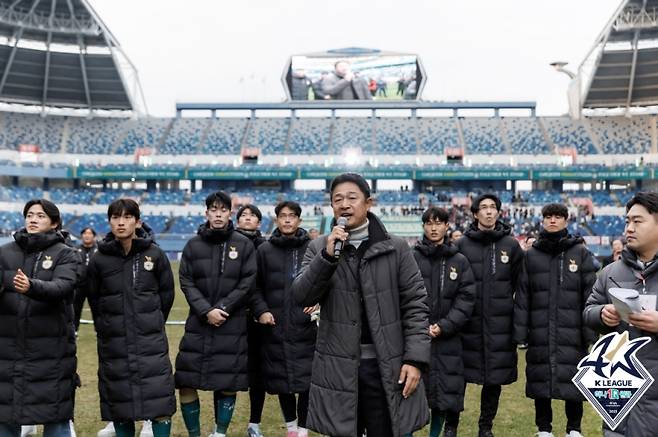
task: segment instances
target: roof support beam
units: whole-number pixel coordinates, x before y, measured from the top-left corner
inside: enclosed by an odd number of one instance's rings
[[[633,54],[630,74],[629,85],[626,103],[626,112],[629,112],[632,101],[633,91],[634,89],[635,75],[637,63],[638,51],[638,43],[640,32],[639,28],[635,33],[633,44]]]
[[[15,6],[23,0],[16,0],[8,7],[0,18],[4,18],[3,19],[11,12],[12,12]]]
[[[50,71],[51,48],[50,47],[52,39],[52,32],[49,31],[47,37],[46,48],[46,60],[45,65],[43,86],[42,99],[42,111],[45,112],[46,101],[48,96],[49,75]],[[51,7],[49,19],[49,23],[51,27],[55,16],[56,2],[58,0],[51,0]]]
[[[0,94],[2,94],[5,85],[13,63],[17,49],[17,47],[23,32],[23,28],[20,28],[15,35],[15,42],[14,44],[3,73],[2,77],[0,81]]]
[[[81,36],[79,36],[79,49],[80,66],[83,79],[83,83],[87,102],[90,112],[92,111],[92,104],[89,85],[83,51],[85,50],[84,43]]]

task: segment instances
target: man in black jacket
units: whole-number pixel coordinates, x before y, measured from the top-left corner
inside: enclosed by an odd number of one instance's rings
[[[291,289],[293,279],[301,268],[302,259],[310,240],[306,231],[300,227],[302,209],[298,203],[291,201],[282,201],[275,207],[276,223],[277,227],[268,241],[259,247],[257,254],[258,266],[258,276],[256,290],[254,297],[254,313],[264,325],[263,334],[263,358],[261,369],[266,389],[269,393],[278,395],[289,436],[307,437],[306,422],[312,361],[315,348],[317,325],[310,317],[316,307],[303,307],[294,300]],[[297,401],[295,394],[300,395]]]
[[[449,214],[444,208],[430,207],[422,216],[424,237],[414,248],[414,255],[423,277],[428,294],[427,300],[430,311],[430,328],[429,333],[432,338],[432,353],[430,361],[429,372],[425,373],[428,400],[431,411],[430,437],[439,437],[446,412],[460,413],[464,408],[464,391],[465,387],[463,369],[461,330],[471,316],[475,298],[475,282],[469,262],[446,237],[449,227]]]
[[[88,291],[87,268],[92,255],[98,250],[96,239],[97,235],[95,230],[90,227],[86,227],[80,232],[81,244],[77,249],[81,259],[80,278],[75,292],[73,305],[74,305],[75,328],[76,334],[79,328],[82,310],[84,305],[84,301],[88,298]]]
[[[99,386],[102,420],[114,422],[117,437],[134,436],[136,420],[151,420],[154,437],[169,437],[171,430],[171,417],[176,411],[175,390],[165,325],[174,300],[174,281],[169,261],[166,255],[147,234],[147,226],[141,223],[139,205],[133,199],[118,199],[108,206],[108,218],[111,230],[99,245],[98,251],[91,259],[88,267],[89,297],[98,338],[99,376]]]
[[[74,411],[74,394],[76,383],[76,346],[73,322],[72,298],[77,279],[79,258],[75,251],[67,246],[61,231],[61,216],[57,207],[49,200],[35,199],[26,203],[23,210],[25,226],[14,234],[13,241],[0,247],[0,369],[0,437],[17,437],[21,436],[21,425],[44,424],[44,435],[72,436],[70,424]]]
[[[247,432],[247,437],[262,437],[260,426],[266,395],[261,369],[262,353],[262,328],[253,312],[253,303],[250,303],[248,318],[248,365],[249,383],[250,417]],[[247,204],[240,207],[236,214],[237,227],[236,231],[250,239],[256,249],[266,241],[260,230],[262,214],[258,207],[252,204]],[[216,404],[218,399],[214,399]]]
[[[463,330],[464,374],[466,382],[482,385],[479,425],[479,437],[493,437],[492,427],[498,408],[501,386],[513,383],[517,378],[517,357],[516,346],[513,339],[513,296],[520,282],[522,271],[523,252],[517,241],[511,235],[511,227],[498,219],[501,207],[500,199],[495,194],[483,194],[474,200],[471,207],[474,220],[457,244],[458,249],[469,261],[474,274],[477,286],[475,306],[472,317]],[[445,433],[446,437],[456,434],[459,421],[459,414],[449,413],[446,418]]]
[[[584,245],[582,238],[569,235],[567,229],[569,214],[567,207],[561,204],[553,203],[542,207],[543,227],[538,238],[526,253],[523,286],[517,292],[515,303],[515,340],[519,343],[529,343],[526,358],[526,395],[535,400],[535,421],[540,437],[552,437],[552,414],[551,401],[555,399],[564,400],[567,419],[566,433],[568,437],[580,437],[584,398],[572,381],[577,371],[577,365],[587,353],[587,347],[596,340],[595,332],[585,328],[582,313],[596,278],[596,271],[591,254]]]
[[[200,406],[197,390],[208,390],[216,392],[215,412],[216,430],[213,437],[225,437],[234,409],[237,391],[247,390],[249,386],[248,376],[247,317],[246,308],[256,273],[256,262],[254,244],[245,236],[235,231],[230,219],[231,209],[231,199],[225,192],[215,192],[206,197],[206,223],[200,226],[196,236],[188,241],[183,251],[179,272],[181,288],[190,306],[190,310],[176,361],[175,385],[179,388],[182,414],[189,436],[200,436]]]
[[[335,219],[345,218],[345,226],[334,226],[331,234],[320,237],[310,243],[304,257],[302,270],[293,283],[293,293],[297,302],[306,307],[321,303],[322,313],[313,365],[309,398],[308,428],[331,436],[354,436],[366,433],[376,437],[401,436],[422,428],[429,420],[427,402],[421,377],[421,368],[428,366],[430,353],[428,313],[424,283],[408,244],[402,239],[388,234],[379,219],[369,211],[373,201],[367,182],[358,174],[348,173],[336,177],[331,185],[331,201]],[[344,243],[344,249],[339,253],[336,248]]]

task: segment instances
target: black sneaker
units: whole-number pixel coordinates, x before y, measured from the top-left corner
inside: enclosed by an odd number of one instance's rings
[[[446,427],[445,429],[444,427],[444,432],[443,437],[456,437],[457,435],[457,429],[455,428]]]
[[[490,430],[479,430],[478,437],[494,437],[494,435],[492,431]]]

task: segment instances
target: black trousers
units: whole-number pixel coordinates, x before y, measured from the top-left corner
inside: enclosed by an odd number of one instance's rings
[[[502,389],[501,385],[484,385],[481,390],[480,413],[478,424],[480,430],[491,430],[493,426],[493,422],[496,416],[499,404],[499,401]],[[460,412],[447,412],[445,424],[445,428],[450,428],[457,429],[459,424]]]
[[[382,385],[377,359],[362,359],[359,366],[358,385],[358,405],[357,436],[361,437],[366,431],[368,436],[383,437],[393,437],[392,424],[386,399],[386,395]]]
[[[88,292],[87,289],[77,288],[74,293],[73,308],[74,306],[75,329],[76,333],[79,329],[81,315],[85,300],[88,296],[87,297]]]
[[[296,398],[295,394],[279,394],[278,396],[280,405],[284,418],[285,422],[291,422],[298,419],[298,426],[305,428],[308,414],[309,391],[298,394],[300,395]]]
[[[552,412],[551,399],[535,399],[535,422],[539,432],[552,432]],[[579,401],[565,401],[565,412],[567,420],[566,432],[576,431],[581,432],[581,423],[583,415],[583,402]]]

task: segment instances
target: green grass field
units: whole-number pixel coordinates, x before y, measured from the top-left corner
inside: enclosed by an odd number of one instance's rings
[[[79,437],[92,437],[105,425],[100,420],[99,402],[97,387],[97,358],[95,337],[92,325],[82,325],[79,333],[78,352],[78,369],[82,382],[82,387],[77,391],[76,410],[76,429]],[[537,432],[534,423],[534,410],[532,401],[525,397],[524,378],[525,354],[522,350],[519,357],[521,379],[513,385],[504,387],[500,406],[494,429],[496,436],[532,436]],[[467,436],[477,435],[477,423],[479,407],[479,387],[469,385],[466,398],[466,409],[462,417],[460,428],[460,435]],[[269,395],[265,407],[261,428],[267,437],[285,436],[285,429],[277,399]],[[244,436],[249,417],[249,403],[247,393],[240,393],[232,424],[228,436]],[[601,421],[590,406],[586,404],[583,425],[583,434],[588,437],[601,435]],[[202,435],[207,435],[212,431],[213,423],[212,393],[202,393]],[[183,294],[178,289],[170,320],[185,320],[188,307]],[[554,435],[559,436],[564,435],[565,420],[563,402],[554,402]],[[167,328],[169,338],[171,359],[174,360],[183,331],[183,326],[175,325]],[[181,416],[178,412],[173,418],[173,436],[187,436]],[[82,318],[90,318],[90,312],[86,308]],[[178,265],[174,262],[173,266],[176,279]],[[427,430],[414,434],[418,436],[427,435]]]

